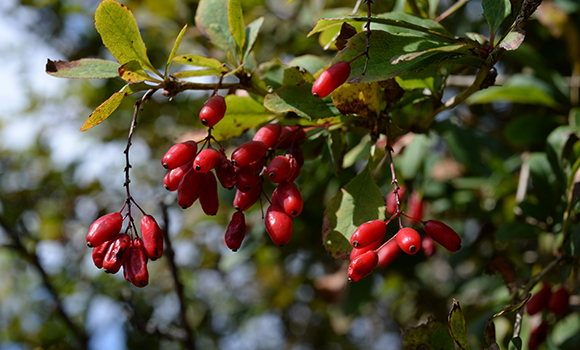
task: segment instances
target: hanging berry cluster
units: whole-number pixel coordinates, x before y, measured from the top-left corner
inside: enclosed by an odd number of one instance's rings
[[[216,94],[217,88],[213,96],[206,102],[199,115],[201,123],[208,127],[208,134],[199,150],[196,141],[187,141],[174,145],[166,152],[161,161],[163,166],[169,170],[164,179],[164,185],[168,191],[177,191],[177,204],[185,209],[191,206],[199,199],[202,209],[206,215],[215,215],[219,209],[218,184],[227,189],[237,188],[233,205],[236,210],[226,230],[224,240],[227,246],[233,251],[238,251],[245,237],[246,229],[244,212],[264,196],[264,178],[277,185],[270,198],[266,197],[270,204],[264,217],[266,230],[274,243],[282,247],[289,242],[293,231],[292,218],[300,214],[303,206],[303,199],[294,181],[299,175],[304,162],[302,150],[298,146],[306,137],[305,131],[299,126],[286,126],[276,123],[266,125],[259,129],[252,140],[243,144],[233,151],[229,160],[224,149],[211,134],[212,128],[224,117],[227,107],[224,98]],[[276,150],[286,150],[285,155],[276,155]],[[219,151],[212,147],[212,140],[219,145]]]
[[[542,289],[530,298],[526,305],[526,312],[530,315],[534,315],[545,310],[557,317],[562,315],[568,310],[569,306],[570,293],[566,287],[562,285],[553,292],[550,283],[546,281],[544,281]],[[546,340],[550,326],[546,317],[547,316],[544,312],[542,322],[532,330],[528,345],[529,349],[537,349]]]

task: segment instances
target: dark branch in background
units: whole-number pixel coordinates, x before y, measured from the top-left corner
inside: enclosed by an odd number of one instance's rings
[[[368,63],[370,58],[369,54],[370,44],[370,38],[371,32],[370,28],[371,20],[371,8],[372,0],[364,0],[367,5],[367,21],[365,25],[366,31],[366,48],[364,52],[363,53],[366,57],[365,65],[361,74],[365,76],[368,65]]]
[[[169,218],[167,206],[163,203],[161,203],[161,208],[164,224],[162,228],[165,241],[165,245],[164,254],[168,261],[171,271],[175,286],[175,290],[179,300],[179,304],[180,320],[185,331],[185,339],[183,339],[184,346],[188,349],[193,350],[197,349],[195,342],[195,336],[187,320],[187,308],[183,290],[183,285],[179,277],[179,273],[178,268],[175,262],[175,255],[169,235]]]
[[[83,349],[87,349],[88,337],[84,330],[76,325],[64,309],[62,302],[54,287],[50,278],[40,263],[35,251],[29,252],[20,239],[20,233],[13,227],[0,218],[0,224],[12,239],[13,244],[3,246],[13,249],[23,256],[23,258],[33,265],[41,276],[43,286],[47,289],[53,300],[55,305],[55,310],[57,314],[64,322],[80,343],[78,348]]]

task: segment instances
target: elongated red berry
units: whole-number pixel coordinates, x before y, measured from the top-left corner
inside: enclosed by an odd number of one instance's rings
[[[240,192],[247,192],[254,188],[258,186],[259,178],[251,164],[241,167],[237,167],[235,171],[236,177],[236,186]]]
[[[536,349],[546,340],[549,329],[548,323],[546,321],[542,321],[542,323],[531,332],[528,344],[528,348],[531,350],[535,350]]]
[[[401,251],[400,247],[395,240],[391,240],[381,248],[378,252],[379,259],[378,266],[384,268],[393,262],[398,256]]]
[[[100,269],[103,268],[103,262],[110,243],[111,243],[111,241],[107,241],[102,244],[93,248],[92,257],[95,266]]]
[[[129,255],[123,265],[125,276],[133,285],[139,288],[142,288],[148,285],[149,277],[147,266],[148,259],[144,247],[143,242],[138,238],[134,238],[129,251]]]
[[[223,148],[219,150],[220,157],[219,161],[215,168],[216,176],[222,186],[227,189],[231,189],[235,186],[236,182],[235,168],[231,162],[227,157]]]
[[[271,148],[275,146],[278,140],[281,133],[282,127],[279,123],[272,123],[274,124],[269,124],[262,127],[258,130],[253,138],[253,141],[260,141],[265,144],[267,148]]]
[[[243,192],[238,189],[235,194],[235,197],[233,203],[234,208],[241,211],[246,211],[256,203],[260,197],[260,189],[259,185],[255,185],[257,186],[253,186],[251,190],[246,192]]]
[[[165,188],[169,191],[176,191],[178,188],[181,181],[184,176],[192,167],[193,162],[191,161],[181,166],[171,170],[166,174],[163,181]]]
[[[204,175],[203,183],[201,187],[199,200],[203,210],[206,215],[216,215],[219,209],[218,186],[216,178],[213,172],[206,172]]]
[[[220,159],[220,155],[218,151],[212,148],[207,148],[199,152],[199,153],[195,158],[193,163],[193,167],[197,172],[201,173],[205,173],[216,167],[215,166],[219,163]]]
[[[566,287],[562,286],[554,292],[552,294],[549,300],[548,305],[549,310],[555,315],[558,316],[564,313],[568,309],[569,305],[570,293]]]
[[[425,223],[424,228],[426,233],[436,242],[451,252],[457,252],[461,247],[461,239],[457,233],[451,228],[445,224],[439,221],[434,220],[430,220]]]
[[[302,212],[303,206],[303,199],[300,192],[298,188],[294,182],[284,181],[279,184],[277,188],[277,192],[278,200],[281,206],[287,214],[293,217],[297,216]]]
[[[183,177],[179,185],[178,190],[177,202],[179,206],[185,209],[191,206],[199,197],[202,184],[203,174],[198,172],[191,168]]]
[[[86,237],[87,245],[90,247],[95,247],[99,246],[105,242],[110,240],[116,236],[121,231],[123,219],[122,214],[118,212],[114,212],[105,215],[97,219],[90,227]]]
[[[116,274],[129,256],[129,249],[131,246],[131,238],[126,234],[120,234],[111,242],[108,248],[107,252],[103,261],[103,267],[106,273]]]
[[[424,211],[424,200],[421,196],[418,191],[412,191],[408,199],[407,204],[407,211],[406,213],[408,216],[418,220],[422,220]],[[413,222],[412,220],[408,222]]]
[[[359,226],[352,235],[350,240],[351,244],[354,248],[362,248],[367,246],[379,240],[382,240],[386,232],[387,227],[383,220],[378,219],[376,220],[372,220],[364,223]]]
[[[164,167],[169,170],[174,169],[184,164],[188,163],[194,159],[197,152],[197,144],[193,141],[187,141],[185,142],[179,143],[172,146],[165,154],[162,158],[161,162]]]
[[[335,64],[331,66],[318,77],[314,83],[312,89],[312,93],[315,97],[322,98],[326,97],[333,91],[341,85],[346,82],[350,74],[351,70],[349,63],[343,61]]]
[[[383,240],[379,240],[365,247],[361,248],[353,248],[350,255],[350,261],[352,261],[358,257],[358,256],[363,254],[370,250],[375,250],[381,246]]]
[[[420,250],[421,246],[421,237],[419,233],[415,230],[408,227],[406,227],[399,230],[396,235],[396,241],[400,248],[406,253],[411,255],[416,254]]]
[[[243,241],[245,237],[246,230],[245,217],[244,213],[240,211],[236,211],[233,215],[225,234],[225,243],[231,250],[235,252],[240,248]]]
[[[298,126],[283,126],[276,146],[277,149],[286,149],[297,145],[306,138],[306,134],[302,127]]]
[[[226,111],[226,103],[224,97],[219,95],[215,95],[209,99],[201,110],[199,116],[201,122],[204,126],[208,127],[212,127],[216,125],[224,116]]]
[[[548,306],[551,295],[551,289],[550,284],[546,281],[544,281],[542,289],[530,298],[526,305],[526,310],[529,315],[533,315],[547,308]]]
[[[164,242],[163,233],[161,229],[156,221],[152,215],[146,215],[142,217],[140,223],[140,227],[143,247],[148,258],[153,261],[161,257],[163,253],[164,246]]]
[[[261,159],[265,155],[267,148],[265,144],[261,141],[248,141],[237,148],[232,154],[231,159],[233,164],[238,167],[242,167],[250,164]]]
[[[275,205],[270,205],[265,215],[265,224],[266,230],[269,235],[274,243],[279,246],[283,246],[289,242],[291,238],[292,234],[293,228],[292,218],[279,206]]]
[[[292,172],[290,161],[286,157],[282,156],[276,156],[269,164],[267,168],[266,173],[269,179],[274,183],[279,183],[286,180],[291,176]]]
[[[370,274],[378,264],[378,255],[374,250],[370,250],[365,253],[359,256],[351,262],[348,268],[348,278],[349,282],[356,282]]]

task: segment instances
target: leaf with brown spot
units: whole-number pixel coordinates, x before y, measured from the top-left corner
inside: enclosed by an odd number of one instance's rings
[[[46,73],[52,76],[61,78],[84,79],[101,79],[114,78],[119,76],[118,67],[119,69],[119,63],[95,58],[86,58],[69,62],[59,60],[57,61],[47,60],[46,69]]]
[[[332,92],[331,96],[334,104],[341,114],[346,115],[351,114],[355,114],[367,116],[375,116],[380,113],[381,103],[381,93],[378,82],[372,83],[345,83]]]
[[[157,83],[161,83],[162,81],[149,76],[138,61],[133,60],[124,64],[118,69],[120,77],[124,80],[128,82],[137,82],[148,81]]]

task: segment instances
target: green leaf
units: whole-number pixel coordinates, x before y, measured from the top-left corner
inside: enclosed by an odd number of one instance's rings
[[[390,61],[394,65],[404,61],[409,61],[416,58],[428,53],[439,52],[450,52],[457,51],[466,46],[463,42],[462,44],[455,44],[442,46],[420,51],[409,53],[393,56]]]
[[[338,129],[330,131],[327,143],[330,150],[330,156],[331,163],[335,173],[338,177],[339,172],[342,170],[343,160],[347,147],[345,136],[345,132],[341,129]]]
[[[326,66],[328,63],[327,61],[318,56],[312,55],[304,55],[296,57],[287,63],[291,67],[296,66],[307,71],[313,75],[318,71]]]
[[[220,76],[224,74],[225,73],[221,70],[209,69],[204,69],[200,70],[190,70],[177,72],[173,74],[172,75],[176,78],[180,79],[185,78],[203,76]]]
[[[119,69],[119,63],[95,58],[83,58],[85,59],[76,60],[71,62],[47,60],[46,68],[46,72],[50,75],[55,77],[64,78],[101,79],[114,78],[119,76],[118,67]]]
[[[147,90],[153,87],[144,83],[134,83],[125,85],[120,91],[115,93],[108,99],[96,108],[85,122],[80,131],[85,131],[91,128],[100,123],[110,116],[118,107],[126,96],[139,91]]]
[[[499,242],[506,242],[512,240],[527,239],[532,238],[536,238],[541,231],[541,229],[536,226],[523,222],[512,222],[501,225],[498,229],[496,233],[496,237]]]
[[[298,86],[284,86],[265,96],[264,102],[264,106],[274,113],[280,114],[289,112],[293,112],[302,117],[308,119],[323,118],[335,116],[341,114],[332,102],[331,98],[319,99],[313,96],[311,92],[312,84],[306,83]]]
[[[502,101],[520,104],[542,105],[554,108],[558,106],[557,102],[549,95],[538,87],[532,86],[516,86],[505,85],[501,86],[493,86],[475,93],[466,100],[466,104],[478,104]]]
[[[496,317],[502,316],[508,313],[514,312],[524,306],[531,297],[533,295],[529,294],[528,294],[526,298],[520,302],[514,305],[510,305],[506,306],[503,310],[493,315],[494,319]]]
[[[404,331],[402,335],[403,347],[405,349],[438,350],[454,350],[454,341],[450,334],[447,326],[440,322],[435,321],[430,315],[427,322],[416,327],[412,327]]]
[[[132,60],[122,65],[119,69],[119,74],[122,79],[128,82],[136,82],[147,81],[159,83],[163,81],[150,77],[147,73],[142,67],[138,61]]]
[[[144,68],[161,75],[151,64],[148,57],[146,48],[139,31],[137,23],[131,11],[125,6],[113,0],[104,0],[100,4],[95,13],[95,26],[101,37],[104,44],[115,58],[121,65],[133,60],[138,61]]]
[[[229,0],[227,10],[228,8],[228,20],[230,31],[238,47],[241,53],[245,44],[246,38],[246,31],[244,23],[242,11],[241,0]]]
[[[244,97],[233,95],[227,95],[225,98],[227,106],[226,114],[222,120],[212,129],[212,134],[216,139],[221,140],[239,136],[249,129],[264,123],[274,118],[271,112],[265,109],[263,105],[249,97]]]
[[[410,34],[417,36],[427,35],[432,37],[445,39],[447,41],[454,41],[450,34],[445,28],[435,21],[400,12],[390,12],[376,16],[371,18],[371,30],[382,30],[387,31],[392,34]],[[340,26],[345,22],[349,23],[358,22],[366,22],[368,16],[356,15],[337,18],[319,20],[313,29],[308,35],[309,36],[327,29],[334,26]]]
[[[450,333],[451,335],[462,350],[469,350],[469,346],[466,335],[466,329],[465,318],[461,310],[459,303],[456,299],[453,299],[453,304],[449,314],[448,320],[450,329]]]
[[[169,66],[170,66],[180,45],[185,33],[187,28],[187,23],[182,29],[178,35],[176,39],[172,49],[169,56],[168,57],[165,70],[165,74],[164,77],[167,77],[168,73]]]
[[[226,52],[233,51],[235,52],[236,43],[229,27],[228,10],[228,0],[201,0],[198,5],[195,18],[196,26],[201,32],[205,36],[216,46]]]
[[[513,337],[515,338],[510,339],[508,350],[521,350],[522,348],[522,341],[520,337]]]
[[[177,56],[173,58],[173,62],[180,64],[199,67],[203,67],[210,68],[216,70],[223,70],[225,73],[227,70],[220,61],[216,60],[216,59],[194,54],[187,54],[183,55]]]
[[[430,143],[428,136],[420,134],[415,134],[410,144],[404,149],[403,154],[395,158],[397,161],[397,170],[401,172],[402,178],[409,179],[415,178],[426,156],[427,156]]]
[[[391,60],[402,55],[444,47],[448,45],[440,41],[418,36],[407,35],[405,36],[395,35],[384,31],[374,30],[370,38],[370,45],[369,54],[371,58],[368,63],[366,74],[362,75],[366,60],[363,56],[351,63],[351,74],[347,82],[362,82],[367,83],[385,80],[401,75],[424,70],[429,66],[463,57],[467,53],[464,47],[460,51],[444,52],[433,50],[423,53],[419,56],[409,61],[402,61],[397,64],[392,64]],[[343,61],[349,62],[366,50],[366,33],[362,32],[349,39],[347,46],[333,59],[333,64]]]
[[[485,329],[484,332],[484,344],[487,348],[491,347],[493,343],[496,343],[496,336],[495,325],[493,321],[494,320],[489,319],[486,323]]]
[[[264,17],[260,17],[250,23],[246,28],[246,37],[242,52],[243,52],[243,62],[246,62],[247,59],[252,50],[258,36],[261,27],[264,21]]]
[[[487,21],[491,29],[491,33],[494,34],[497,30],[501,24],[507,17],[511,12],[511,7],[510,0],[482,0],[483,14]]]
[[[566,250],[567,254],[573,257],[577,257],[580,256],[580,225],[577,225],[574,229],[574,230],[571,236],[566,243]]]
[[[350,237],[359,225],[365,222],[372,220],[385,218],[385,203],[384,198],[379,188],[370,174],[367,166],[362,172],[357,175],[337,194],[329,201],[325,211],[323,223],[323,243],[325,247],[334,258],[347,260],[352,249],[350,242]]]

